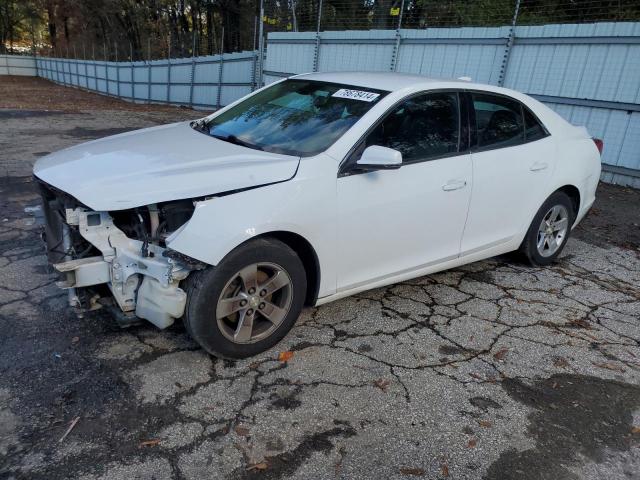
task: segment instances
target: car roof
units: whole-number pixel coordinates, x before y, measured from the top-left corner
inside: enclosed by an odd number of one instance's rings
[[[450,87],[452,82],[468,85],[469,82],[462,80],[451,80],[432,78],[418,75],[390,72],[325,72],[321,73],[308,73],[297,75],[292,78],[302,78],[316,81],[320,81],[343,84],[347,85],[380,90],[393,91],[401,90],[405,88],[424,86],[427,88],[438,88],[440,83]]]
[[[307,73],[293,76],[288,78],[304,79],[342,84],[357,87],[381,90],[392,92],[397,92],[405,90],[414,91],[440,89],[459,89],[481,91],[505,95],[524,103],[536,114],[551,133],[555,134],[575,128],[551,109],[537,100],[523,93],[502,87],[487,84],[477,83],[464,79],[442,79],[410,74],[391,72],[324,72],[322,73]]]

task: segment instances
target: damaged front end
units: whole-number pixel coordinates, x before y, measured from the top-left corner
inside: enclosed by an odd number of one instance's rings
[[[67,290],[70,304],[79,314],[107,306],[122,326],[137,323],[138,319],[146,319],[160,328],[166,328],[183,315],[186,303],[186,294],[179,284],[193,269],[205,268],[204,264],[166,248],[165,240],[189,220],[194,210],[193,202],[189,200],[162,203],[139,208],[109,212],[96,212],[81,204],[72,197],[39,181],[43,201],[44,231],[49,261],[62,276],[59,286]]]

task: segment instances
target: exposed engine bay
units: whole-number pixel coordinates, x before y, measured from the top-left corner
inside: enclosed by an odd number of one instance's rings
[[[122,326],[136,323],[138,319],[146,319],[160,328],[166,328],[183,315],[186,302],[186,294],[179,284],[192,270],[204,268],[205,264],[167,248],[166,241],[192,217],[195,205],[193,200],[181,200],[154,204],[144,207],[108,212],[96,212],[83,205],[71,196],[39,180],[44,212],[44,235],[49,261],[62,277],[58,285],[67,290],[70,304],[78,313],[105,307],[111,311]]]

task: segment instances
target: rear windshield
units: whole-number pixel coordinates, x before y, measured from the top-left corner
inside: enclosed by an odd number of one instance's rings
[[[260,150],[298,156],[310,156],[326,150],[370,109],[388,93],[384,91],[324,82],[291,79],[274,85],[250,97],[200,126],[201,131],[217,138]]]

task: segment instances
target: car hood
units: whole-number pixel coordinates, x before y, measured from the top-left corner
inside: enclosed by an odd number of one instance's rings
[[[294,177],[300,158],[255,150],[217,139],[192,129],[188,121],[129,132],[81,144],[46,156],[38,160],[34,167],[34,174],[43,181],[71,195],[95,211],[121,210],[166,201],[203,196],[288,180]]]

